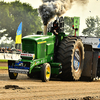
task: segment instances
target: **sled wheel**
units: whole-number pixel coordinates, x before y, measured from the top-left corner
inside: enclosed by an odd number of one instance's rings
[[[58,50],[58,54],[57,56],[58,62],[61,62],[62,64],[62,70],[61,79],[64,80],[79,80],[81,76],[83,68],[84,58],[84,49],[83,44],[81,40],[76,38],[77,37],[67,37],[62,40]]]
[[[42,82],[45,82],[50,80],[51,72],[51,68],[49,63],[44,63],[41,69],[41,76]]]
[[[16,79],[18,75],[18,73],[15,73],[9,72],[9,75],[10,79]]]

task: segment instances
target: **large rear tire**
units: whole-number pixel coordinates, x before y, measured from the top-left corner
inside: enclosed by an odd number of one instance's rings
[[[62,70],[61,79],[64,80],[79,80],[81,76],[83,68],[84,58],[84,49],[83,44],[81,40],[76,38],[77,37],[67,37],[62,40],[58,50],[57,60],[62,63]]]

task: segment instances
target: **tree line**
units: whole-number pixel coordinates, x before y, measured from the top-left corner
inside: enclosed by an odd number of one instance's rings
[[[18,26],[20,23],[21,21],[22,23],[23,31],[22,29],[23,34],[22,35],[24,36],[29,35],[35,33],[39,30],[42,30],[41,26],[42,24],[41,19],[38,15],[38,11],[37,9],[33,9],[30,5],[25,3],[21,3],[20,1],[10,2],[12,3],[7,3],[3,1],[1,2],[0,3],[0,30],[6,29],[6,31],[4,31],[4,32],[0,34],[0,37],[5,36],[3,35],[7,34],[7,37],[11,37],[14,41],[15,39],[15,37]]]
[[[91,16],[85,19],[86,28],[84,30],[83,28],[82,34],[86,36],[93,37],[100,37],[100,19],[97,15],[96,17]],[[68,35],[73,35],[73,34],[74,30],[73,32],[72,26],[74,23],[74,18],[72,17],[64,17],[65,29],[65,34],[67,32],[70,34]],[[80,25],[81,27],[81,24]]]

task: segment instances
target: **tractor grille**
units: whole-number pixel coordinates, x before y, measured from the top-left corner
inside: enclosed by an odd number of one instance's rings
[[[26,53],[34,53],[34,42],[30,40],[25,40],[24,42],[23,40],[22,49],[25,54]]]

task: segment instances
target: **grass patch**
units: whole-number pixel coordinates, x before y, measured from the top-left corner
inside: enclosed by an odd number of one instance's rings
[[[8,69],[8,67],[6,67],[0,66],[0,69]]]
[[[0,59],[0,62],[5,63],[7,63],[9,61],[5,59]]]

